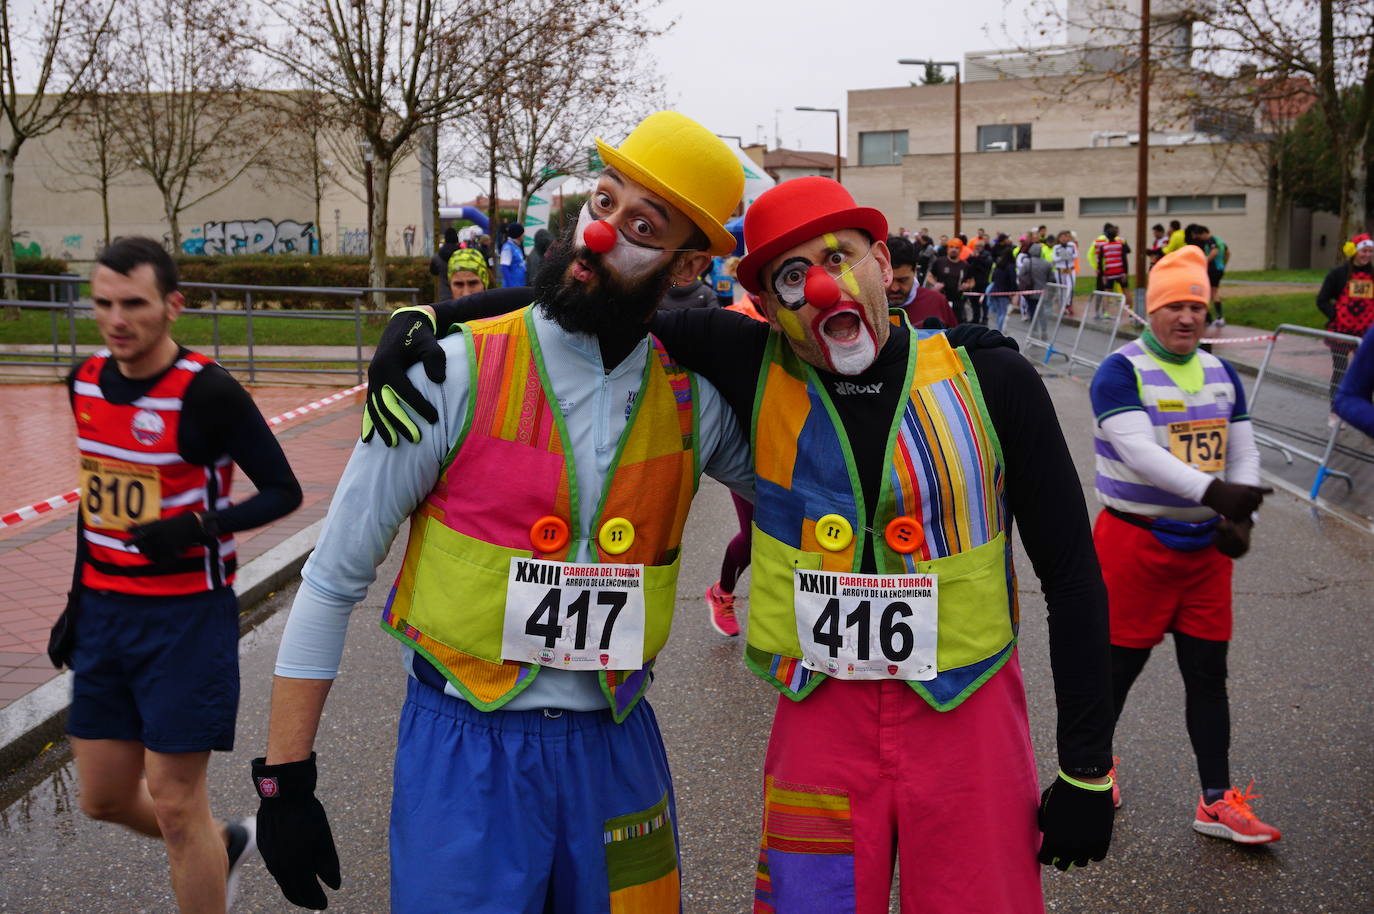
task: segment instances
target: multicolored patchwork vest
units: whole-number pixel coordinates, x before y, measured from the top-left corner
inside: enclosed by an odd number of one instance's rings
[[[382,627],[425,657],[474,705],[481,710],[497,710],[530,685],[541,667],[501,658],[502,628],[511,558],[576,561],[581,543],[592,545],[597,563],[643,564],[646,608],[644,666],[639,671],[600,671],[602,688],[617,722],[624,719],[647,687],[654,658],[667,640],[674,606],[682,532],[699,477],[694,377],[672,362],[656,338],[646,363],[641,388],[623,433],[590,529],[582,529],[576,469],[563,443],[570,439],[544,365],[530,309],[465,326],[471,345],[468,409],[463,428],[432,491],[413,514],[406,556],[382,618]],[[628,518],[635,532],[629,550],[617,556],[605,552],[596,541],[602,518]],[[533,551],[531,527],[550,514],[565,521],[572,537],[554,552]]]
[[[127,405],[108,401],[100,386],[100,376],[111,355],[106,348],[87,358],[75,371],[72,394],[81,463],[83,534],[87,551],[81,578],[87,588],[147,596],[164,596],[194,594],[233,585],[236,568],[236,547],[232,535],[225,534],[209,545],[193,544],[167,562],[155,563],[128,547],[131,526],[191,513],[218,510],[229,506],[234,467],[227,454],[210,465],[189,464],[178,452],[179,425],[185,393],[198,374],[214,360],[200,353],[186,352],[140,397]]]
[[[770,340],[755,402],[754,439],[757,502],[754,513],[751,599],[746,660],[751,669],[793,700],[802,700],[826,675],[804,667],[793,605],[794,569],[860,572],[867,554],[878,574],[938,573],[937,678],[909,683],[934,709],[954,709],[1005,663],[1013,649],[1019,620],[1014,571],[1008,538],[1001,449],[984,404],[979,383],[965,353],[951,349],[943,333],[912,331],[905,385],[908,394],[885,431],[889,461],[876,506],[867,506],[849,442],[830,396],[815,372],[775,333]],[[882,532],[891,519],[903,516],[920,521],[926,538],[915,552],[906,555],[888,547]],[[816,521],[829,513],[845,517],[855,534],[843,551],[829,552],[816,539]]]
[[[1183,459],[1198,456],[1202,461],[1189,460],[1199,469],[1217,478],[1225,477],[1225,434],[1213,435],[1207,424],[1230,423],[1237,400],[1235,385],[1221,360],[1199,348],[1192,359],[1180,366],[1155,359],[1140,341],[1132,341],[1115,351],[1127,359],[1135,371],[1141,401],[1151,420],[1158,445]],[[1095,487],[1100,503],[1120,511],[1150,517],[1197,523],[1216,518],[1213,510],[1155,486],[1125,465],[1098,425],[1095,430],[1096,474]]]

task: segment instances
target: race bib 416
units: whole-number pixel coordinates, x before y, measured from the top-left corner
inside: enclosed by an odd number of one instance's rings
[[[933,574],[895,575],[863,575],[837,572],[807,571],[794,570],[794,610],[804,666],[839,679],[871,680],[876,679],[927,680],[935,679],[938,614],[938,576]]]

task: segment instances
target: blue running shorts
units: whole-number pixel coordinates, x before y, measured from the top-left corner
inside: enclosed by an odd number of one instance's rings
[[[641,701],[621,724],[614,723],[609,710],[588,712],[538,710],[485,712],[411,678],[399,725],[390,830],[392,911],[396,914],[621,914],[679,914],[680,890],[674,799],[667,760],[655,717],[647,701]]]
[[[230,587],[197,594],[155,597],[86,590],[81,596],[71,665],[74,675],[67,733],[78,738],[138,741],[152,751],[167,753],[232,750],[239,693],[238,646],[238,600]]]

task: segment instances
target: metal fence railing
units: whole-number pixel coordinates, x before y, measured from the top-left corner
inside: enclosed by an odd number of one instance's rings
[[[1256,439],[1260,444],[1277,450],[1290,465],[1297,456],[1317,466],[1309,493],[1309,498],[1316,499],[1324,483],[1332,477],[1343,479],[1349,491],[1355,487],[1351,471],[1361,464],[1374,465],[1374,452],[1339,443],[1344,424],[1327,409],[1296,408],[1289,400],[1275,401],[1271,394],[1263,414],[1256,410],[1260,394],[1275,383],[1282,383],[1286,391],[1299,390],[1328,404],[1344,373],[1346,357],[1361,343],[1359,337],[1290,324],[1279,324],[1269,342],[1248,396],[1248,408],[1256,429]]]
[[[365,368],[363,333],[364,322],[370,319],[383,320],[392,312],[367,308],[364,301],[374,293],[406,299],[409,304],[419,303],[420,290],[407,288],[271,286],[185,282],[179,285],[183,291],[208,295],[209,307],[183,308],[182,317],[208,319],[212,323],[209,353],[229,370],[245,370],[249,384],[255,382],[260,372],[269,370],[275,374],[352,374],[361,382]],[[50,301],[0,300],[0,307],[49,312],[49,345],[40,350],[0,348],[0,367],[50,367],[74,362],[78,356],[78,320],[88,319],[94,306],[79,299],[83,277],[73,275],[47,276],[24,274],[0,274],[0,280],[11,278],[50,285]],[[286,318],[353,323],[351,360],[306,353],[294,355],[263,355],[258,337],[259,322]],[[303,296],[341,300],[345,308],[322,310],[266,308],[261,305],[275,296]],[[222,321],[243,320],[245,343],[228,347],[222,340]],[[67,328],[65,341],[58,326],[65,316]],[[235,301],[233,308],[223,306],[223,297]],[[345,361],[353,363],[347,367],[331,367]]]
[[[1021,293],[1020,299],[1022,310],[1032,306],[1032,300],[1028,297],[1036,294],[1038,298],[1025,329],[1025,334],[1021,342],[1021,349],[1027,358],[1031,358],[1032,349],[1044,349],[1043,364],[1049,365],[1052,357],[1057,355],[1068,361],[1070,357],[1068,350],[1057,346],[1066,315],[1072,312],[1073,289],[1069,285],[1052,282],[1047,283],[1042,293]]]

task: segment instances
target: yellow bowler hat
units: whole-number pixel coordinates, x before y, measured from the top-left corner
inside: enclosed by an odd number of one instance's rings
[[[736,247],[736,238],[723,226],[741,200],[744,187],[743,169],[737,158],[723,141],[697,122],[676,112],[662,111],[646,117],[616,149],[596,137],[596,144],[603,163],[665,199],[691,219],[709,238],[711,255],[726,255]]]

